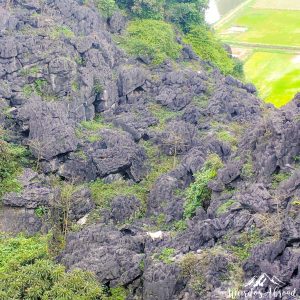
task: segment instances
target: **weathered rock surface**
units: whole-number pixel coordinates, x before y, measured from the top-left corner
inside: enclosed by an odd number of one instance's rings
[[[295,289],[300,294],[299,260],[300,229],[300,179],[299,166],[300,144],[300,95],[280,110],[262,103],[256,96],[256,88],[251,84],[245,84],[230,76],[225,77],[209,63],[201,61],[188,45],[183,45],[182,55],[177,62],[166,62],[154,68],[145,57],[129,58],[114,42],[112,35],[123,33],[128,19],[118,11],[109,18],[103,17],[92,4],[84,5],[83,1],[67,0],[35,1],[11,1],[11,9],[7,9],[0,0],[0,126],[8,131],[7,141],[28,146],[37,162],[38,174],[26,167],[20,179],[22,190],[18,193],[8,193],[2,198],[3,208],[0,213],[0,231],[17,233],[23,231],[32,234],[49,230],[49,223],[35,212],[39,209],[63,211],[59,203],[63,184],[81,184],[70,197],[69,216],[71,221],[82,225],[81,231],[68,233],[65,250],[57,259],[69,269],[80,268],[94,272],[100,282],[108,287],[124,286],[129,292],[128,299],[161,300],[223,300],[228,288],[245,285],[253,276],[259,277],[262,273],[276,277],[285,283],[280,290]],[[200,194],[195,216],[185,220],[186,190],[191,185],[211,154],[217,154],[225,165],[205,185],[207,196],[205,206],[201,206],[203,186],[197,187]],[[107,208],[93,202],[89,182],[100,179],[112,188],[116,180],[125,180],[129,190],[109,192]],[[208,253],[205,263],[197,265],[198,271],[194,275],[191,264],[188,274],[183,274],[181,262],[190,256],[200,256]],[[64,181],[58,186],[50,185],[53,175]],[[174,163],[163,166],[165,157]],[[185,67],[184,61],[193,64],[193,68]],[[88,215],[92,212],[96,220],[89,220]]]
[[[65,264],[68,268],[79,268],[92,271],[95,273],[101,282],[106,283],[113,287],[119,285],[127,285],[131,283],[142,275],[142,271],[140,265],[145,256],[143,252],[145,241],[145,237],[142,235],[129,234],[125,231],[120,231],[112,227],[108,227],[101,225],[89,227],[89,228],[78,233],[74,233],[69,235],[66,249],[62,255],[61,262]]]

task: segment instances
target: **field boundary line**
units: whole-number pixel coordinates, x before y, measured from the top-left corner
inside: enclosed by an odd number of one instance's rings
[[[240,42],[233,41],[227,40],[222,40],[222,42],[227,43],[234,46],[241,46],[247,48],[257,48],[261,49],[278,50],[298,52],[300,53],[300,46],[289,46],[273,45],[256,43]]]
[[[230,11],[225,15],[217,22],[213,25],[213,28],[216,30],[220,28],[221,27],[230,20],[241,10],[255,1],[253,0],[248,0],[243,3],[242,3],[232,10]]]

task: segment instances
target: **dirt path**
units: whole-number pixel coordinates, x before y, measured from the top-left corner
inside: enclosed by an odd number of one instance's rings
[[[234,46],[240,47],[260,49],[272,50],[281,50],[285,52],[300,53],[300,47],[294,46],[287,46],[273,45],[269,45],[256,43],[238,42],[233,42],[228,40],[224,40],[224,42]]]

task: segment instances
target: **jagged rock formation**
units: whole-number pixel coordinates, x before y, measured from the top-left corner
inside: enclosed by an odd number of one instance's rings
[[[285,282],[283,292],[294,288],[300,294],[299,260],[300,222],[298,157],[300,153],[300,95],[280,111],[264,104],[255,96],[256,90],[251,84],[244,84],[231,77],[225,77],[208,63],[201,61],[187,46],[176,63],[166,62],[157,68],[128,57],[114,42],[111,34],[120,34],[127,22],[118,12],[108,20],[100,16],[95,8],[74,0],[54,0],[42,1],[12,1],[11,10],[0,4],[0,126],[11,130],[11,141],[28,145],[39,164],[39,174],[27,168],[21,179],[23,189],[21,193],[9,193],[3,197],[0,226],[1,231],[26,231],[31,234],[40,231],[47,231],[48,222],[35,216],[34,210],[39,207],[53,208],[58,191],[51,183],[50,176],[55,175],[69,182],[83,184],[101,177],[107,184],[122,179],[131,187],[147,182],[152,166],[144,141],[158,149],[158,157],[171,159],[173,167],[157,176],[152,184],[143,187],[146,192],[146,199],[126,194],[113,197],[110,208],[97,213],[96,224],[87,225],[80,231],[69,234],[65,250],[57,259],[71,269],[78,267],[95,272],[100,282],[110,287],[121,285],[129,289],[128,299],[161,300],[182,299],[223,299],[228,289],[264,272]],[[211,153],[217,154],[225,164],[208,184],[211,195],[206,207],[199,207],[194,217],[187,221],[187,226],[175,234],[171,231],[174,225],[183,220],[186,198],[184,191],[189,187]],[[87,187],[83,187],[71,197],[71,219],[76,222],[94,210],[95,204]],[[94,120],[95,116],[101,117],[101,125],[91,130],[83,122]],[[280,183],[277,175],[282,173],[291,175]],[[184,67],[183,61],[194,64],[193,68]],[[163,233],[149,235],[150,228]],[[166,257],[163,249],[172,250]]]

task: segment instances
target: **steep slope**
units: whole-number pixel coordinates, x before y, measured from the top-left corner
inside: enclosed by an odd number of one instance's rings
[[[6,132],[5,139],[11,144],[22,144],[31,151],[19,180],[22,189],[4,194],[1,214],[0,231],[15,232],[25,231],[30,234],[52,230],[54,243],[59,240],[58,236],[66,237],[65,249],[56,258],[69,269],[79,268],[94,272],[100,282],[109,288],[124,286],[128,292],[128,299],[162,300],[173,299],[225,299],[229,289],[238,290],[253,277],[265,273],[278,278],[283,282],[282,290],[287,292],[296,288],[299,293],[299,209],[298,158],[300,151],[300,141],[298,137],[300,99],[299,95],[288,105],[280,110],[265,105],[257,98],[254,86],[223,75],[209,63],[200,60],[187,45],[178,40],[182,48],[179,59],[156,66],[141,58],[130,57],[114,42],[125,27],[126,19],[117,12],[110,18],[101,17],[95,7],[72,0],[39,2],[41,1],[12,1],[9,8],[1,7],[0,40],[0,124]]]

